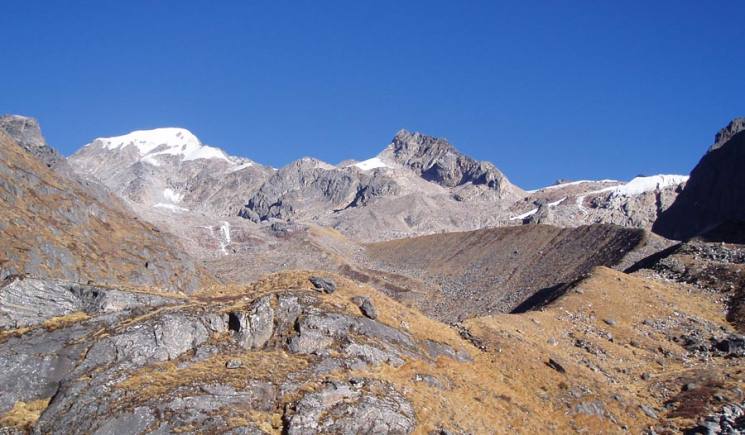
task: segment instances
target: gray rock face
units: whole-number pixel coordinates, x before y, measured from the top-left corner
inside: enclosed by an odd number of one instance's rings
[[[263,297],[257,301],[249,311],[245,313],[241,312],[230,313],[229,327],[237,333],[237,338],[240,346],[246,349],[254,349],[263,347],[270,339],[274,331],[274,311],[271,305],[271,297]]]
[[[729,140],[706,153],[691,173],[690,179],[671,207],[664,212],[654,224],[653,231],[667,238],[678,240],[685,240],[723,224],[734,222],[745,221],[745,173],[742,169],[745,164],[745,132],[741,131],[730,137],[726,134],[717,135],[719,141],[728,136]],[[729,241],[737,234],[719,233],[720,241]],[[732,239],[733,243],[739,241]]]
[[[552,209],[549,204],[545,201],[539,201],[537,211],[533,214],[523,219],[523,224],[544,224],[552,222],[553,214]]]
[[[67,162],[66,158],[55,149],[47,144],[42,134],[40,126],[37,120],[33,118],[17,115],[2,115],[0,118],[0,130],[5,133],[22,148],[47,167],[53,170],[62,176],[72,180],[79,181],[71,166]],[[99,193],[96,186],[87,186],[92,192]]]
[[[370,174],[347,168],[338,168],[311,158],[303,158],[283,167],[264,183],[258,191],[250,198],[239,214],[243,217],[254,220],[262,220],[272,218],[287,219],[319,210],[334,210],[367,205],[373,198],[398,194],[402,190],[394,179],[377,172]]]
[[[293,413],[287,419],[288,434],[295,435],[314,433],[331,433],[354,434],[360,433],[391,434],[408,434],[414,430],[416,422],[413,408],[409,402],[389,385],[382,382],[364,379],[353,382],[341,382],[329,383],[319,391],[306,394],[294,407]]]
[[[704,435],[715,434],[738,435],[745,433],[745,403],[733,403],[723,406],[721,411],[705,416],[698,425],[685,431],[686,434],[699,434]]]
[[[142,306],[156,306],[179,303],[179,300],[153,295],[132,293],[116,290],[61,281],[53,281],[28,278],[24,279],[16,277],[8,280],[0,287],[0,329],[10,329],[37,325],[53,317],[62,316],[80,311],[92,314],[115,312]]]

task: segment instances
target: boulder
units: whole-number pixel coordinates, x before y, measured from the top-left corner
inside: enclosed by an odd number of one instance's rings
[[[375,308],[372,302],[368,297],[362,296],[356,296],[351,299],[353,303],[358,306],[363,315],[373,320],[377,319],[377,313]]]
[[[309,279],[313,286],[317,289],[326,293],[330,294],[336,291],[336,284],[332,279],[315,276],[313,276]]]

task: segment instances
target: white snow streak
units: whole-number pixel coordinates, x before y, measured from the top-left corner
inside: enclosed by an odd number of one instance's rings
[[[521,220],[526,218],[538,212],[538,207],[527,212],[517,216],[510,218],[510,220]],[[560,204],[568,198],[564,197],[556,201],[546,204],[550,207],[554,207]]]
[[[548,186],[542,188],[531,190],[525,190],[529,193],[534,193],[540,191],[562,188],[568,186],[583,184],[588,183],[607,183],[618,182],[618,180],[605,179],[601,180],[580,180],[569,182]]]
[[[223,253],[226,255],[228,254],[227,247],[231,242],[230,229],[230,225],[228,221],[223,221],[220,226],[220,232],[221,238],[220,243],[220,247]]]
[[[373,157],[373,158],[353,164],[352,166],[358,167],[360,169],[364,171],[373,170],[371,169],[390,167],[378,157]]]
[[[189,211],[189,209],[174,205],[175,204],[157,203],[152,206],[156,208],[161,208],[169,210],[173,212],[179,213],[182,212]]]

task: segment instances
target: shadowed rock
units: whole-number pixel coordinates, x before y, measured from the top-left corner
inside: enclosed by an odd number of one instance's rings
[[[731,127],[717,135],[716,143],[703,157],[691,173],[690,179],[671,207],[661,214],[653,227],[653,231],[667,238],[678,240],[686,240],[712,229],[724,223],[735,221],[745,221],[745,173],[742,169],[745,165],[745,131],[741,131],[743,120],[739,119],[730,124]],[[714,241],[738,241],[739,237],[734,233],[735,240],[731,240],[729,234],[720,231],[710,233],[709,240]],[[712,240],[716,236],[721,240]]]

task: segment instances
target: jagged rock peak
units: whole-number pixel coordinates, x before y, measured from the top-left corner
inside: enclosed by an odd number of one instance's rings
[[[403,152],[406,150],[416,150],[420,148],[430,148],[435,147],[444,151],[445,150],[457,151],[446,139],[425,135],[419,132],[411,132],[405,129],[402,129],[397,132],[392,141],[393,149],[396,152]]]
[[[14,140],[25,149],[43,147],[46,143],[37,120],[34,118],[18,115],[8,114],[0,116],[0,129],[5,130],[10,136]]]
[[[412,133],[406,130],[400,130],[393,139],[391,144],[381,155],[407,167],[417,173],[423,178],[447,187],[454,187],[469,183],[476,185],[485,185],[501,194],[506,193],[514,189],[503,174],[490,162],[476,160],[460,152],[451,144],[447,140],[426,135],[416,132]]]
[[[725,127],[721,129],[717,132],[715,136],[715,140],[714,144],[710,147],[709,152],[717,149],[730,140],[734,136],[740,132],[745,130],[745,117],[736,117]]]

